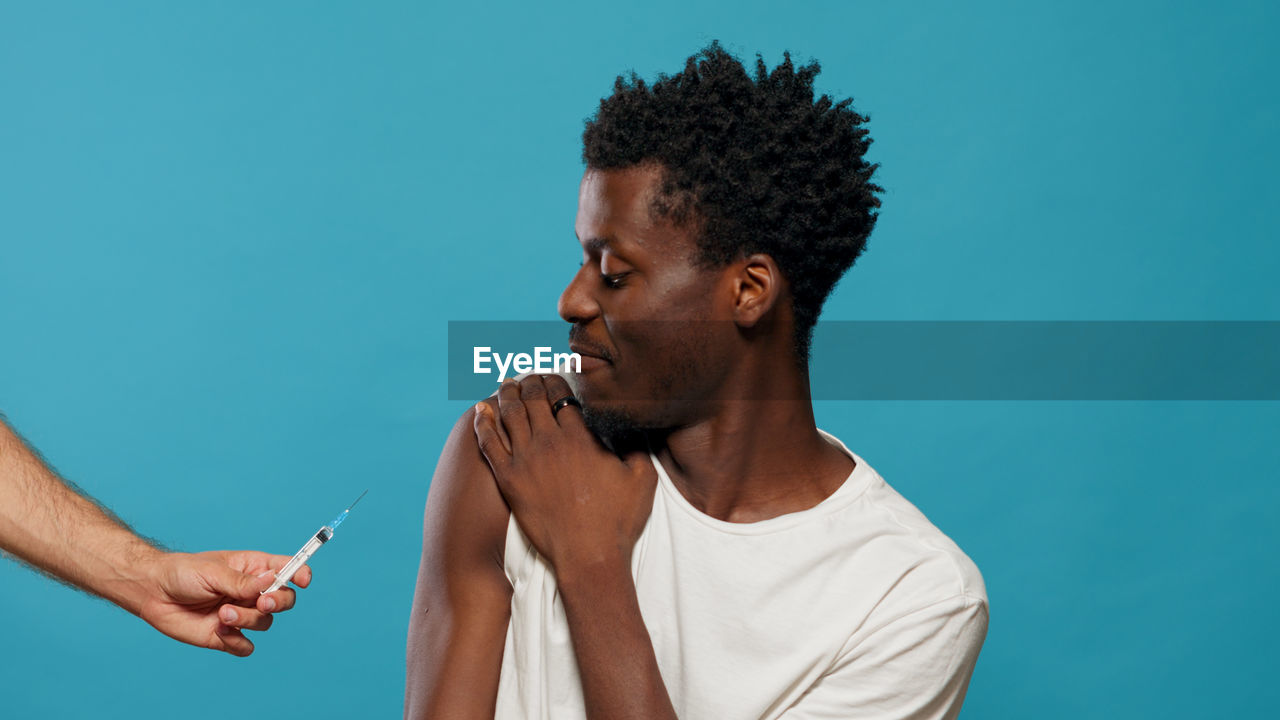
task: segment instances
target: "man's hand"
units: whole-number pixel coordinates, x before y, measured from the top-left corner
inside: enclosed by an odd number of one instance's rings
[[[608,450],[586,426],[578,407],[568,405],[553,417],[552,403],[573,394],[566,380],[556,375],[532,376],[519,381],[504,382],[499,390],[497,417],[486,402],[476,406],[475,429],[478,443],[497,480],[497,484],[526,536],[556,572],[558,581],[565,582],[565,576],[606,567],[629,567],[632,551],[652,511],[657,475],[646,452],[634,452],[621,459]]]
[[[159,555],[147,575],[146,590],[138,615],[165,635],[189,644],[223,651],[242,657],[253,653],[253,643],[243,635],[242,630],[267,630],[273,622],[272,613],[290,609],[295,603],[295,591],[286,587],[265,595],[259,594],[273,583],[275,573],[289,561],[290,557],[251,551],[213,551],[194,554],[166,553]],[[311,569],[305,565],[294,575],[293,583],[301,588],[307,587],[311,580]]]
[[[632,452],[621,460],[592,434],[576,407],[566,406],[553,417],[552,404],[573,393],[564,378],[553,375],[504,383],[498,393],[497,416],[486,402],[476,407],[474,426],[477,441],[517,522],[528,539],[553,569],[579,669],[587,718],[643,718],[647,720],[677,720],[661,674],[640,609],[630,565],[631,555],[652,511],[658,476],[646,452]]]

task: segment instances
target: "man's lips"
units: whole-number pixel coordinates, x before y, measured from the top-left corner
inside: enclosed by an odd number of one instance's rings
[[[613,364],[613,360],[602,347],[579,342],[572,342],[567,345],[573,351],[582,356],[582,372],[587,372]]]
[[[593,345],[588,345],[576,342],[571,342],[569,346],[571,351],[580,355],[585,359],[592,358],[608,363],[613,363],[607,352]]]

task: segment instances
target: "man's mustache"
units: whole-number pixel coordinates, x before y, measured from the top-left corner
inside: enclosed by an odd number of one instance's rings
[[[613,357],[603,344],[593,341],[586,336],[586,331],[583,326],[574,324],[569,330],[569,342],[572,350],[581,354],[594,356],[602,358],[613,363]]]

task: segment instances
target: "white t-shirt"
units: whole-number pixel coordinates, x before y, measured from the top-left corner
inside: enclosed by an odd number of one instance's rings
[[[674,486],[656,456],[651,456],[660,478],[652,513],[634,549],[632,564],[640,609],[654,648],[660,672],[678,717],[684,720],[858,719],[867,720],[956,718],[988,627],[988,604],[983,580],[972,560],[836,437],[821,433],[855,460],[856,467],[840,488],[813,508],[752,523],[731,523],[713,518],[694,508]],[[573,720],[585,717],[581,685],[565,615],[551,568],[530,544],[512,516],[508,528],[503,563],[514,592],[497,699],[496,720]]]

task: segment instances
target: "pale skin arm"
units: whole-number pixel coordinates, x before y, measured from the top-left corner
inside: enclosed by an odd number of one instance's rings
[[[272,623],[272,613],[290,609],[295,601],[294,590],[284,589],[259,597],[288,557],[250,551],[218,551],[193,554],[166,552],[138,536],[108,511],[64,482],[0,417],[0,548],[43,572],[110,601],[141,618],[166,635],[186,643],[247,657],[253,650],[253,644],[241,630],[266,630]],[[307,587],[312,575],[306,566],[293,579],[298,587]]]
[[[503,495],[527,537],[554,569],[578,665],[587,717],[593,720],[674,720],[676,716],[643,621],[630,568],[631,552],[651,512],[657,476],[646,454],[637,452],[619,460],[587,429],[578,410],[569,406],[553,417],[550,403],[572,393],[564,379],[551,375],[505,383],[499,391],[497,414],[487,405],[477,406],[474,430]]]

